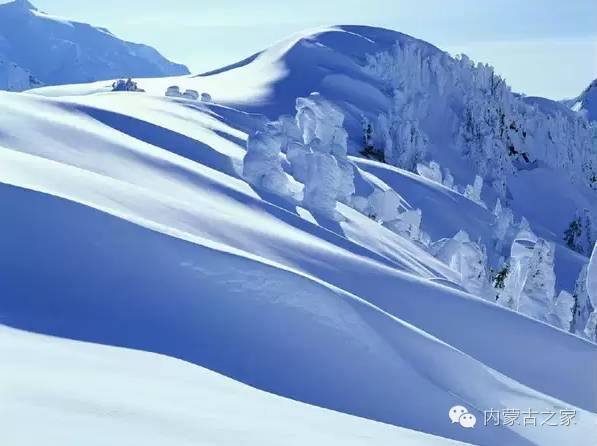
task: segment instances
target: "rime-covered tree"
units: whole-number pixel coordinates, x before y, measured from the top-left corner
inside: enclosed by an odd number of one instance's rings
[[[476,175],[474,181],[472,185],[466,185],[464,192],[464,196],[478,204],[486,209],[486,206],[481,197],[483,186],[483,181],[482,176]]]
[[[281,140],[278,127],[273,123],[268,123],[265,128],[250,135],[247,141],[247,151],[243,161],[243,175],[250,183],[274,193],[282,195],[288,195],[288,181],[282,167],[282,161],[280,152],[281,144]]]
[[[572,325],[572,330],[578,334],[582,335],[591,314],[595,310],[590,299],[587,288],[587,281],[588,265],[584,265],[580,272],[575,284],[573,295],[575,303],[574,304],[574,309]]]
[[[529,260],[526,276],[525,276],[519,300],[518,311],[540,320],[546,320],[546,317],[550,310],[555,296],[554,247],[553,243],[540,238],[535,244],[532,250],[532,254]]]
[[[488,65],[474,63],[464,55],[456,58],[430,50],[417,42],[398,41],[391,50],[369,55],[363,68],[367,73],[379,79],[392,101],[387,110],[373,120],[373,130],[384,152],[386,162],[411,170],[415,168],[417,162],[425,161],[430,143],[429,134],[435,133],[438,122],[435,110],[442,109],[442,121],[453,124],[451,142],[475,167],[476,173],[503,198],[507,197],[508,178],[520,170],[529,168],[538,160],[554,168],[563,169],[573,182],[579,182],[597,190],[597,125],[589,122],[582,116],[559,109],[545,111],[533,102],[512,93],[505,81]]]
[[[461,230],[451,238],[446,239],[442,239],[431,244],[430,250],[433,255],[461,274],[461,284],[468,291],[476,295],[490,299],[494,299],[494,293],[490,284],[487,265],[487,256],[485,248],[482,244],[471,240],[469,236],[465,231]]]
[[[584,208],[583,212],[577,212],[574,218],[570,223],[568,227],[564,232],[563,239],[568,247],[582,254],[589,255],[595,242],[596,236],[596,228],[593,222],[590,211]]]
[[[304,193],[303,203],[309,208],[336,219],[340,218],[336,210],[336,201],[349,204],[354,193],[354,172],[353,167],[347,157],[347,133],[343,127],[344,115],[332,104],[316,92],[309,96],[296,99],[296,123],[302,135],[303,143],[303,156],[288,157],[293,169],[303,173]]]
[[[566,331],[571,331],[573,327],[572,328],[575,301],[574,296],[565,290],[562,290],[554,301],[550,312],[547,317],[547,322]]]

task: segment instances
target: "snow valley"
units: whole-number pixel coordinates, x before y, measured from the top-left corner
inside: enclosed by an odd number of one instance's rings
[[[52,78],[51,85],[22,92],[0,92],[0,324],[0,419],[0,432],[10,444],[170,444],[541,445],[590,445],[597,434],[597,257],[597,125],[592,121],[587,91],[575,100],[559,102],[517,94],[488,66],[450,55],[425,42],[391,30],[359,26],[336,26],[299,33],[231,66],[196,76],[179,72],[99,74],[94,79]],[[0,8],[18,8],[37,17],[44,15],[22,0]],[[451,408],[465,407],[466,422],[453,422]]]

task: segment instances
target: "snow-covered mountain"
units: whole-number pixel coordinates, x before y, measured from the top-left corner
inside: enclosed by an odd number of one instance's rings
[[[417,444],[416,431],[477,445],[590,445],[597,432],[597,328],[594,239],[596,195],[590,175],[595,127],[560,103],[512,94],[490,68],[452,57],[429,44],[393,31],[366,27],[344,26],[309,31],[295,36],[230,67],[197,76],[137,80],[142,92],[112,92],[108,82],[40,88],[27,93],[0,93],[0,198],[3,208],[0,236],[0,313],[3,324],[18,329],[174,356],[265,391],[295,400],[408,429],[395,432],[397,443]],[[80,389],[69,399],[55,394],[41,400],[62,412],[106,413],[129,437],[135,434],[136,419],[146,430],[181,421],[178,404],[153,406],[160,396],[129,394],[136,407],[124,407],[101,393],[102,386],[121,386],[127,379],[111,381],[115,362],[124,361],[129,377],[157,366],[151,381],[168,382],[173,373],[197,393],[208,387],[206,371],[188,366],[188,374],[163,358],[94,346],[85,347],[4,329],[0,334],[3,345],[49,353],[33,366],[21,360],[9,375],[22,388],[37,378],[23,372],[63,360],[89,379],[106,379],[97,392]],[[484,423],[487,410],[511,410],[546,412],[575,411],[574,423],[546,428],[518,424]],[[28,416],[39,417],[40,398],[15,392],[12,400],[21,402],[14,426]],[[462,404],[477,418],[477,426],[467,429],[449,420],[448,410]],[[383,445],[387,434],[373,424],[366,425],[356,444]],[[60,443],[60,432],[47,425],[42,430],[46,442]],[[362,421],[346,418],[347,445]],[[296,425],[298,439],[309,445],[310,426]],[[204,441],[200,432],[185,431],[189,437],[168,444]],[[253,392],[252,411],[273,403]],[[289,410],[301,415],[306,406],[284,400]],[[225,442],[226,427],[213,434],[214,444]],[[151,425],[138,405],[153,407]],[[256,427],[251,434],[267,445],[268,437]],[[185,414],[200,405],[187,397]],[[281,415],[270,424],[285,429]],[[213,396],[221,400],[232,388]],[[443,440],[420,439],[423,445]]]
[[[35,78],[31,73],[13,62],[6,60],[0,56],[0,90],[17,91],[22,91],[43,85],[43,83]]]
[[[127,42],[119,39],[103,28],[97,28],[89,25],[52,16],[38,10],[28,0],[17,0],[8,2],[0,2],[0,89],[18,91],[36,87],[42,84],[53,85],[88,82],[123,77],[150,77],[188,74],[188,69],[182,65],[170,62],[152,48],[144,45]]]
[[[578,97],[562,101],[565,105],[582,114],[590,121],[597,121],[597,78],[590,83],[590,84]]]

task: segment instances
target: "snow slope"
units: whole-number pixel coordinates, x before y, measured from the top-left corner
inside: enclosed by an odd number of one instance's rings
[[[0,236],[0,322],[8,326],[64,337],[167,354],[215,371],[251,386],[299,401],[444,437],[481,445],[590,445],[597,425],[597,345],[462,291],[462,276],[417,244],[343,204],[337,206],[343,221],[332,220],[302,207],[300,202],[282,198],[247,184],[241,174],[247,136],[262,128],[267,118],[291,112],[295,97],[318,89],[342,107],[356,150],[360,113],[387,106],[387,92],[360,68],[366,53],[392,46],[397,39],[415,42],[431,55],[440,52],[436,47],[392,31],[358,27],[339,27],[301,34],[231,67],[207,75],[139,81],[147,93],[108,92],[107,82],[43,88],[30,94],[0,93],[0,199],[3,211]],[[465,228],[473,239],[489,240],[493,217],[487,209],[441,184],[385,164],[353,157],[356,190],[369,190],[373,184],[396,190],[406,208],[423,209],[423,228],[435,241]],[[559,235],[569,221],[557,214],[562,207],[594,206],[591,192],[565,178],[554,181],[554,169],[540,165],[520,173],[511,183],[512,207],[519,216],[527,216],[537,233],[556,242],[556,265],[559,287],[571,288],[587,258],[564,247]],[[518,425],[467,429],[448,423],[447,410],[458,403],[469,408],[481,425],[484,410],[512,408],[542,410],[576,409],[576,424],[545,429]],[[163,97],[169,85],[209,92],[218,104]],[[469,164],[437,145],[434,150],[465,178],[474,172]]]
[[[163,95],[169,85],[179,85],[181,90],[192,89],[209,93],[215,102],[248,112],[264,114],[272,120],[283,114],[293,114],[295,98],[317,91],[338,106],[345,115],[345,126],[349,134],[349,152],[358,156],[362,140],[362,115],[375,117],[392,105],[386,86],[363,68],[368,55],[391,50],[397,41],[406,46],[413,45],[426,57],[449,57],[446,53],[428,43],[395,31],[362,26],[339,26],[304,31],[236,64],[203,75],[160,79],[144,79],[139,86],[154,95]],[[509,201],[517,219],[525,216],[537,234],[557,242],[561,262],[556,262],[559,269],[567,273],[558,277],[562,287],[569,290],[587,259],[578,259],[563,246],[562,235],[573,218],[576,210],[589,209],[597,222],[597,203],[594,192],[581,184],[570,181],[570,174],[561,169],[554,169],[540,161],[520,171],[509,179],[508,192]],[[429,156],[451,170],[457,184],[471,184],[475,176],[474,166],[462,157],[452,135],[453,129],[459,123],[449,122],[445,117],[451,104],[439,106],[427,116],[422,124],[430,139]],[[109,91],[107,83],[34,89],[34,93],[49,96],[85,95],[90,93]],[[527,98],[526,102],[537,107],[544,114],[567,113],[571,119],[575,114],[559,103],[541,98]],[[490,207],[496,202],[495,192],[487,185],[483,191],[483,197]],[[536,141],[538,147],[549,147],[545,141]],[[444,238],[455,233],[441,233]]]
[[[0,90],[17,91],[21,91],[41,86],[43,84],[34,77],[33,77],[31,73],[13,62],[6,60],[0,55]]]
[[[326,220],[295,205],[251,188],[238,174],[246,133],[261,118],[231,109],[133,93],[106,93],[61,99],[2,93],[0,171],[3,218],[0,310],[3,324],[55,335],[163,353],[193,362],[264,390],[328,408],[475,444],[560,444],[571,437],[580,444],[593,433],[597,400],[595,345],[454,289],[455,273],[418,247],[346,206],[340,208],[347,221],[339,223]],[[466,404],[482,421],[484,409],[499,407],[578,408],[577,426],[559,429],[491,428],[465,430],[447,423],[446,411],[455,404]],[[411,189],[434,186],[414,178],[415,185],[400,190],[408,200]],[[445,200],[470,205],[453,192],[444,192]],[[570,363],[586,365],[569,380]]]
[[[52,338],[19,331],[0,326],[0,352],[4,365],[0,371],[2,442],[13,446],[39,444],[50,445],[78,444],[93,445],[165,445],[245,445],[249,446],[337,444],[348,445],[393,445],[398,442],[415,446],[464,444],[400,428],[313,407],[259,391],[191,364],[158,355]]]
[[[100,79],[111,79],[119,77],[150,77],[187,74],[188,70],[183,65],[175,64],[167,60],[151,47],[120,40],[105,29],[52,16],[38,10],[28,0],[18,0],[0,4],[0,89],[19,91],[35,87],[41,83],[51,85],[89,82]],[[29,82],[29,75],[38,81]]]
[[[590,85],[578,96],[572,99],[568,99],[561,101],[561,102],[573,110],[582,114],[590,121],[597,121],[597,79],[592,81]]]

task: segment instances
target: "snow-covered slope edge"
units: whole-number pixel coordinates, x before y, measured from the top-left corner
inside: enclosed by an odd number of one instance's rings
[[[580,95],[575,98],[562,100],[561,103],[575,111],[585,116],[590,121],[597,121],[597,79],[594,79],[589,85]]]
[[[18,0],[0,4],[0,89],[16,91],[37,87],[41,84],[52,85],[87,82],[112,79],[120,77],[150,77],[181,75],[189,73],[185,66],[173,63],[167,60],[154,49],[148,46],[120,40],[104,28],[97,28],[87,24],[54,17],[38,10],[28,0]]]
[[[191,364],[157,355],[36,335],[11,329],[0,325],[0,356],[4,365],[0,370],[0,413],[3,443],[15,446],[39,444],[61,446],[65,444],[106,445],[166,445],[208,444],[214,446],[240,444],[249,446],[308,445],[340,444],[350,446],[390,446],[398,443],[413,446],[443,446],[463,444],[458,442],[325,410],[259,391]]]

